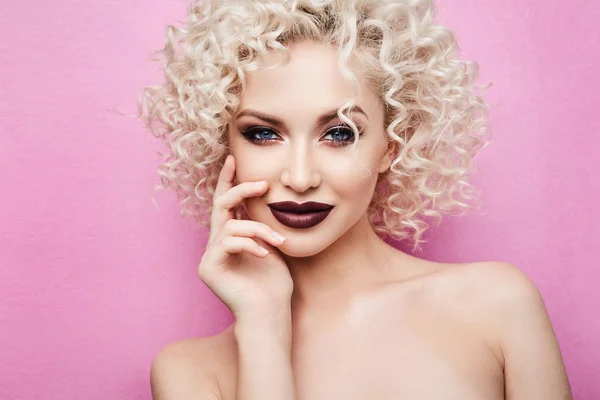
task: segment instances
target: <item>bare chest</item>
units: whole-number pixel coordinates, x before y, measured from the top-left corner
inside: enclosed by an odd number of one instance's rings
[[[433,315],[430,310],[412,310],[389,315],[390,310],[374,308],[356,312],[343,321],[319,324],[317,328],[295,336],[292,357],[295,380],[299,400],[342,399],[348,400],[387,399],[421,400],[434,399],[487,400],[504,399],[502,369],[493,353],[482,338],[469,325],[443,315]]]
[[[489,330],[481,320],[481,311],[474,313],[476,299],[463,295],[464,290],[446,290],[454,286],[445,281],[443,286],[424,285],[402,288],[388,292],[382,290],[373,295],[367,295],[331,312],[322,312],[295,320],[291,359],[297,396],[297,400],[329,400],[333,399],[356,400],[504,400],[504,379],[503,368],[490,342]],[[234,399],[236,373],[228,374],[223,372],[222,376],[230,376],[229,385],[225,382],[220,386],[228,389],[225,399]],[[232,355],[229,369],[236,371],[237,362]]]

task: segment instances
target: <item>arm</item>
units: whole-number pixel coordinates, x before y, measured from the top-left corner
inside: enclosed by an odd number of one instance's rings
[[[238,374],[236,400],[259,400],[266,399],[295,400],[295,393],[291,360],[292,333],[291,324],[291,309],[285,309],[279,314],[265,318],[257,318],[237,319],[234,332],[238,345]]]
[[[504,368],[506,395],[507,400],[529,400],[533,399],[556,400],[572,400],[571,390],[558,343],[542,298],[537,288],[523,273],[509,264],[498,265],[501,287],[498,305],[499,315],[497,319],[500,344],[504,358]]]

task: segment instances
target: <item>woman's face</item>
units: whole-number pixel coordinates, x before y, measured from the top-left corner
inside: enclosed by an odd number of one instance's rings
[[[252,220],[264,223],[285,236],[287,240],[279,249],[291,257],[304,257],[316,254],[329,246],[352,228],[365,214],[372,198],[379,173],[387,170],[391,161],[384,134],[382,104],[365,83],[359,69],[352,69],[361,85],[354,112],[349,115],[361,132],[356,151],[352,150],[353,131],[337,117],[336,110],[353,96],[353,85],[344,79],[338,68],[336,49],[330,45],[304,42],[292,46],[290,64],[271,70],[252,71],[247,76],[247,87],[240,99],[240,105],[229,126],[229,141],[231,152],[236,161],[236,179],[238,183],[263,180],[268,182],[269,188],[263,196],[247,199],[244,204],[247,213]],[[317,202],[331,205],[330,210],[305,215],[281,213],[269,204],[290,201],[298,203]],[[290,227],[284,222],[290,219],[305,223],[305,227]],[[270,54],[267,62],[280,60],[276,54]],[[315,226],[308,227],[324,216],[328,216]]]

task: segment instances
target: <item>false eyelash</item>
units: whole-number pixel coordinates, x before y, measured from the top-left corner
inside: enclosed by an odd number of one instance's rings
[[[253,136],[256,132],[256,131],[265,130],[269,131],[276,135],[279,135],[274,129],[264,126],[254,126],[249,128],[244,131],[240,132],[244,137],[248,141],[252,143],[259,144],[265,144],[274,142],[279,140],[274,138],[266,139],[258,139]],[[329,134],[333,130],[337,128],[341,128],[345,129],[349,132],[351,132],[351,136],[349,139],[341,140],[325,140],[330,143],[332,147],[342,147],[354,142],[355,135],[352,129],[347,125],[343,124],[341,125],[337,125],[332,127],[325,132],[325,136]],[[359,139],[362,135],[363,131],[359,129]]]
[[[247,140],[252,143],[258,143],[258,144],[262,143],[273,142],[277,140],[275,139],[258,139],[253,136],[257,131],[266,130],[270,131],[276,134],[277,134],[277,132],[270,128],[262,126],[253,126],[244,131],[240,132],[244,137]]]
[[[348,125],[344,124],[340,125],[334,126],[327,130],[326,134],[324,135],[328,135],[330,131],[340,128],[345,130],[349,132],[350,133],[350,137],[349,139],[339,140],[326,140],[331,143],[332,143],[333,147],[342,147],[354,142],[355,138],[355,134],[353,130]],[[359,139],[363,132],[360,129],[359,132]]]

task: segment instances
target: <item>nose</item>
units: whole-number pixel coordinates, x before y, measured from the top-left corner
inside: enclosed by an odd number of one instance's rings
[[[319,186],[321,182],[321,177],[311,151],[309,143],[297,143],[292,147],[283,167],[280,179],[281,183],[297,192],[302,193],[311,188],[315,188]]]

